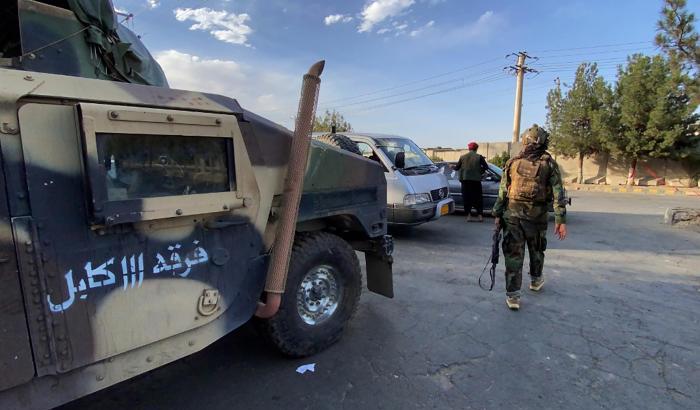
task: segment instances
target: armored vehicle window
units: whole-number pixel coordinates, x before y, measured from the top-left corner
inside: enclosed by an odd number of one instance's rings
[[[18,10],[16,2],[8,2],[8,4],[3,6],[3,11],[0,15],[0,27],[4,27],[0,32],[0,58],[7,58],[21,56],[21,48],[19,22]]]
[[[231,166],[228,162],[228,153],[232,150],[230,138],[206,138],[187,136],[142,135],[126,134],[96,133],[96,140],[98,160],[105,170],[105,182],[108,201],[224,192],[234,190]]]

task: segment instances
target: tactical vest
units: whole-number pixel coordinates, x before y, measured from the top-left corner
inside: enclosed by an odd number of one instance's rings
[[[523,158],[513,161],[510,166],[510,185],[508,191],[508,199],[516,201],[523,201],[537,203],[545,203],[548,199],[547,181],[548,177],[548,162],[549,156],[543,155],[540,159],[533,161]]]

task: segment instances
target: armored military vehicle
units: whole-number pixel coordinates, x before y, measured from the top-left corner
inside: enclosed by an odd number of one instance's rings
[[[301,102],[294,133],[244,109],[236,100],[218,95],[170,89],[162,72],[135,35],[117,23],[109,0],[5,1],[0,36],[0,348],[0,409],[40,409],[58,405],[156,368],[202,349],[257,316],[266,337],[286,355],[301,356],[313,354],[338,340],[360,298],[362,279],[356,251],[365,253],[368,290],[392,297],[391,237],[386,235],[386,182],[378,164],[335,147],[309,140],[322,64],[313,65],[303,80]]]

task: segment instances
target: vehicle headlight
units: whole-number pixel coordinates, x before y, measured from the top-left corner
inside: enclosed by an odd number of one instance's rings
[[[427,203],[432,202],[430,194],[426,193],[420,194],[409,194],[404,197],[404,205],[409,206]]]

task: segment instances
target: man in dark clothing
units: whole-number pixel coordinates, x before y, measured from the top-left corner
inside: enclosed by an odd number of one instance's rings
[[[467,221],[471,221],[471,210],[473,206],[477,213],[479,222],[483,222],[483,195],[481,181],[482,174],[489,168],[484,157],[477,153],[478,145],[475,141],[468,144],[468,152],[460,157],[455,169],[459,174],[459,178],[461,185],[461,190],[464,206],[464,210],[467,214]]]
[[[547,245],[546,233],[548,222],[548,210],[551,204],[554,210],[555,220],[555,235],[561,240],[565,239],[567,234],[566,221],[566,203],[560,171],[556,162],[547,152],[549,134],[543,129],[535,124],[522,135],[523,149],[518,155],[508,161],[504,168],[498,198],[494,206],[493,212],[497,226],[501,226],[504,231],[502,247],[505,261],[506,301],[508,307],[514,311],[520,308],[520,292],[522,280],[522,272],[526,246],[529,254],[530,290],[537,292],[541,290],[544,284],[543,269],[545,252]]]

